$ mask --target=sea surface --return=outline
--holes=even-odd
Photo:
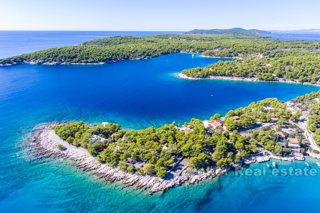
[[[172,189],[162,195],[157,194],[151,196],[142,191],[125,188],[119,184],[107,184],[91,175],[74,167],[68,162],[59,159],[41,160],[32,158],[24,145],[26,137],[36,125],[43,122],[81,120],[92,123],[98,123],[104,121],[118,122],[125,128],[141,129],[152,125],[157,126],[175,121],[180,124],[194,117],[205,119],[217,112],[223,114],[227,111],[267,97],[275,97],[285,101],[312,91],[318,91],[317,87],[290,84],[226,81],[211,80],[191,81],[177,78],[176,73],[184,69],[198,66],[202,67],[226,59],[206,58],[199,55],[181,54],[172,54],[146,60],[128,61],[107,65],[57,66],[23,65],[0,68],[0,212],[206,212],[318,212],[320,197],[320,181],[319,170],[314,162],[310,163],[317,175],[275,176],[268,170],[264,176],[236,175],[232,173],[220,178],[192,186],[183,186]],[[279,163],[279,169],[305,169],[304,163]],[[266,169],[264,164],[252,165],[249,169]]]
[[[320,33],[280,33],[275,32],[267,35],[266,36],[276,40],[295,40],[312,41],[320,41]]]
[[[164,34],[178,34],[182,32],[156,31],[157,32],[151,31],[0,31],[0,58],[10,57],[21,54],[28,53],[44,49],[58,47],[75,45],[91,40],[105,37],[116,36],[148,36]]]

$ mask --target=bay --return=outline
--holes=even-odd
[[[91,123],[96,123],[104,121],[118,122],[125,128],[141,129],[152,125],[158,126],[175,121],[180,124],[192,118],[206,119],[217,112],[223,114],[229,110],[246,105],[251,102],[274,96],[285,101],[312,91],[317,91],[319,87],[291,84],[211,80],[191,81],[177,78],[176,74],[184,69],[198,66],[202,67],[227,59],[207,58],[180,53],[167,55],[147,60],[129,61],[105,65],[40,66],[36,65],[23,65],[0,68],[0,212],[71,212],[75,211],[86,212],[151,212],[281,212],[285,211],[296,212],[304,210],[314,212],[318,206],[320,189],[318,176],[287,177],[267,175],[262,177],[252,176],[236,176],[232,173],[217,179],[192,186],[183,186],[172,189],[162,195],[148,195],[142,191],[137,191],[131,188],[125,190],[120,184],[107,184],[61,160],[32,160],[23,145],[25,138],[36,125],[43,122],[81,120]],[[280,164],[280,168],[304,168],[304,163]],[[263,164],[251,166],[255,168],[264,168]],[[319,172],[315,163],[310,164]]]

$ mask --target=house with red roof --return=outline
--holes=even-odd
[[[300,148],[300,146],[298,138],[294,137],[289,137],[288,140],[288,147],[293,148]]]
[[[277,133],[280,138],[282,139],[286,138],[286,133],[285,133],[282,131],[278,131]]]
[[[222,127],[222,123],[219,121],[213,120],[215,121],[210,121],[208,122],[208,126],[213,128],[214,129],[218,129]]]

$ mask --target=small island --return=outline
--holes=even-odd
[[[272,97],[235,110],[231,110],[223,117],[217,113],[208,120],[193,119],[181,126],[174,123],[164,125],[158,128],[152,127],[141,130],[126,130],[121,128],[119,124],[105,122],[97,125],[89,125],[82,122],[52,123],[38,126],[33,132],[28,140],[38,155],[52,155],[68,159],[77,166],[91,172],[95,175],[109,181],[119,181],[125,185],[145,189],[151,193],[162,192],[168,189],[185,183],[192,184],[224,174],[229,171],[239,169],[248,164],[266,162],[273,159],[287,161],[304,160],[306,155],[320,159],[320,92],[315,92],[297,98],[288,102],[282,102]]]

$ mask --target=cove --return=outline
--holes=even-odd
[[[36,117],[43,121],[58,120],[84,120],[90,122],[112,121],[120,123],[123,127],[134,128],[143,128],[153,125],[158,126],[165,123],[177,122],[182,123],[192,118],[206,119],[215,113],[224,113],[231,109],[246,105],[251,102],[270,97],[275,97],[285,101],[319,89],[311,86],[276,83],[226,81],[216,81],[212,80],[196,81],[183,80],[176,77],[176,73],[187,68],[206,65],[215,63],[219,60],[229,60],[227,59],[207,58],[199,56],[193,57],[189,54],[173,54],[147,60],[129,61],[106,65],[71,65],[59,66],[23,65],[5,68],[0,68],[1,85],[0,94],[2,104],[1,111],[13,114],[20,114],[24,117],[37,115]]]
[[[0,211],[21,211],[40,212],[74,211],[79,208],[83,211],[101,211],[107,209],[111,211],[177,211],[183,209],[190,211],[226,210],[249,212],[250,208],[257,210],[260,205],[267,204],[273,208],[281,206],[285,195],[289,193],[292,199],[299,199],[301,203],[316,204],[320,190],[315,181],[319,181],[319,177],[311,178],[301,177],[294,180],[270,177],[266,180],[250,177],[234,177],[228,175],[220,179],[189,187],[179,187],[169,191],[162,196],[149,196],[141,192],[130,189],[123,189],[115,184],[107,184],[85,173],[79,171],[61,160],[49,161],[30,160],[22,147],[24,139],[34,126],[41,122],[58,121],[83,120],[87,122],[99,122],[106,121],[119,122],[123,127],[136,129],[173,122],[183,123],[193,117],[204,119],[217,112],[222,114],[227,111],[267,97],[276,97],[282,100],[288,100],[312,91],[318,91],[317,87],[290,84],[251,82],[219,81],[213,80],[193,81],[178,79],[175,74],[183,69],[211,64],[227,59],[206,58],[199,56],[193,57],[189,54],[171,54],[147,60],[129,61],[106,65],[90,66],[50,66],[24,65],[0,68],[0,194]],[[311,196],[303,196],[302,191],[294,196],[292,192],[297,189],[298,184],[298,190],[307,190]],[[230,202],[235,205],[230,209]],[[271,199],[269,192],[274,195]],[[269,188],[265,188],[267,183]]]

